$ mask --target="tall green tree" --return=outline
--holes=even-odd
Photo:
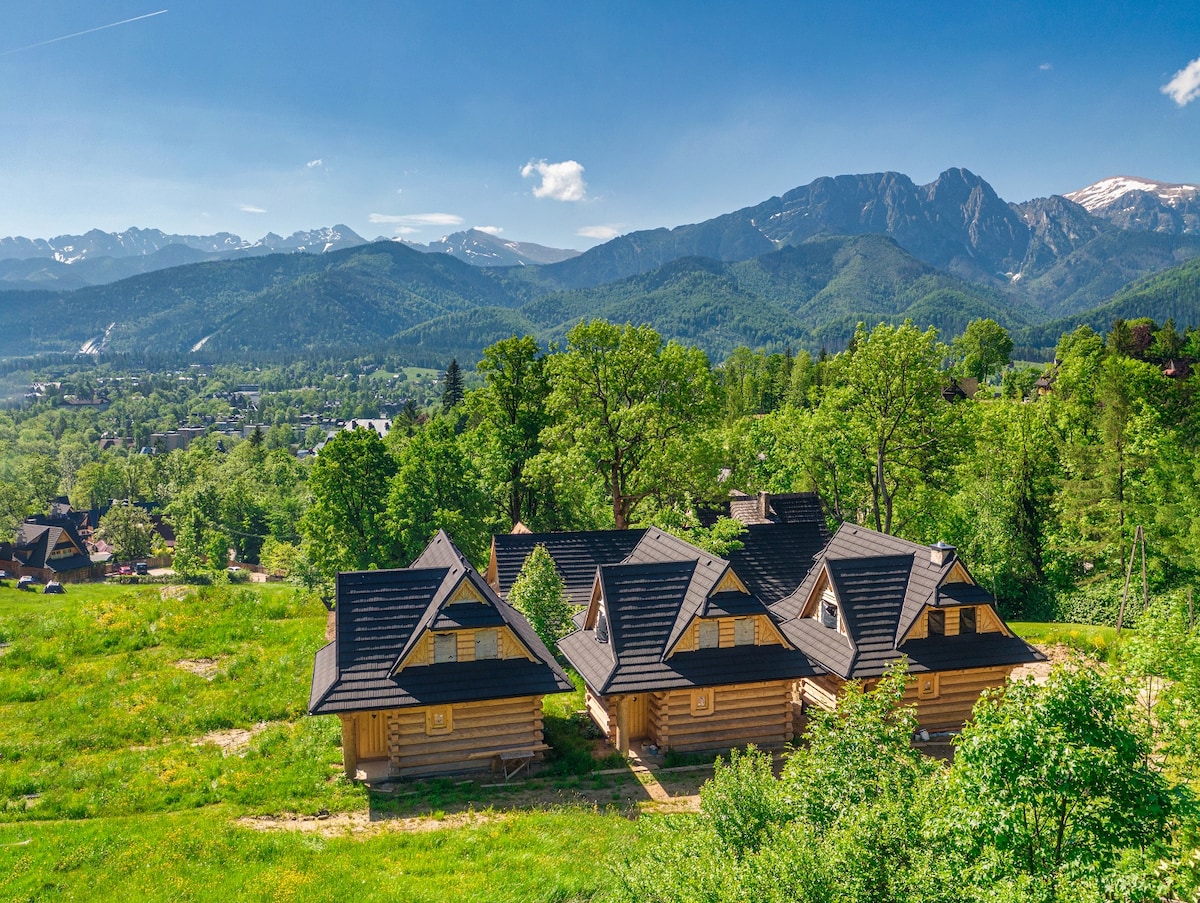
[[[613,521],[617,529],[629,528],[641,503],[650,497],[677,501],[689,492],[702,500],[715,494],[716,465],[706,448],[706,431],[714,426],[719,411],[716,387],[703,351],[665,342],[651,326],[619,326],[599,320],[579,324],[568,333],[566,350],[547,360],[552,386],[546,406],[556,419],[543,436],[559,454],[598,476],[611,500]]]
[[[493,526],[488,498],[481,485],[479,476],[457,435],[450,419],[439,416],[401,444],[396,453],[396,471],[387,500],[387,515],[390,531],[396,540],[398,563],[407,564],[417,557],[438,529],[443,529],[472,562],[480,563],[486,555]]]
[[[540,434],[549,421],[545,402],[550,389],[545,372],[545,360],[534,337],[514,337],[486,347],[477,368],[484,378],[484,386],[470,394],[476,421],[473,433],[479,440],[474,443],[483,477],[502,496],[508,527],[536,515],[540,494],[537,483],[527,477],[527,464],[541,451]]]
[[[463,400],[465,392],[463,376],[457,360],[453,357],[443,374],[442,403],[443,411],[449,411]]]
[[[961,417],[955,406],[946,403],[941,395],[944,377],[940,367],[948,352],[932,327],[923,333],[909,321],[898,327],[882,324],[869,331],[860,322],[849,349],[836,360],[834,387],[827,389],[819,410],[822,435],[813,437],[822,442],[839,431],[859,459],[850,468],[865,476],[869,493],[869,519],[878,531],[893,533],[898,500],[945,475],[963,439]]]
[[[338,570],[362,570],[374,565],[381,567],[398,563],[386,515],[387,501],[397,464],[374,430],[360,428],[340,432],[324,446],[313,465],[308,479],[313,501],[303,520],[303,531],[321,569],[330,574]]]
[[[117,560],[129,561],[134,559],[149,557],[151,550],[153,529],[149,516],[143,508],[125,501],[113,504],[100,520],[97,532],[98,536],[111,545]]]
[[[1004,328],[994,320],[985,318],[971,321],[961,336],[954,340],[953,351],[964,376],[978,379],[981,384],[992,378],[1008,364],[1014,346],[1012,338]]]

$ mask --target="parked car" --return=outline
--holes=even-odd
[[[134,573],[138,575],[148,575],[148,562],[138,562],[134,564],[133,569]]]
[[[133,573],[132,568],[128,565],[123,565],[118,568],[118,575],[125,576],[131,575]]]

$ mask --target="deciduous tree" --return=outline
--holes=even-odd
[[[613,521],[617,529],[628,529],[641,502],[652,495],[681,498],[687,491],[700,499],[712,495],[716,478],[716,464],[702,452],[706,430],[713,426],[718,408],[714,381],[703,351],[665,342],[650,326],[620,326],[597,320],[580,324],[568,333],[566,351],[548,359],[552,388],[546,405],[558,421],[546,430],[546,438],[562,454],[573,458],[601,478],[612,502]]]

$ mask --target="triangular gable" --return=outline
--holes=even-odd
[[[823,560],[820,565],[816,580],[804,600],[797,615],[798,618],[809,618],[813,617],[818,603],[827,588],[831,588],[831,581],[827,562]],[[836,588],[832,588],[833,594],[837,598]],[[838,601],[839,607],[842,602]]]
[[[435,627],[439,615],[447,606],[476,603],[490,607],[500,621],[495,626],[509,628],[506,634],[521,648],[527,658],[538,661],[537,651],[531,647],[530,639],[526,631],[518,629],[520,614],[499,599],[477,571],[470,569],[458,574],[450,573],[415,628],[412,635],[398,657],[391,673],[398,674],[416,659],[427,636],[444,631]]]
[[[750,591],[746,588],[745,584],[741,581],[730,566],[725,572],[717,584],[709,593],[709,597],[720,592],[739,592],[750,596]]]
[[[689,610],[690,606],[681,607],[680,616],[668,641],[662,660],[668,659],[678,651],[681,644],[689,638],[693,625],[699,620],[712,617],[717,618],[735,616],[719,611],[714,614],[712,603],[715,596],[724,593],[736,593],[758,601],[738,576],[731,565],[719,559],[711,559],[725,564],[724,570],[709,589],[702,604],[694,610]],[[782,635],[770,614],[767,606],[759,601],[759,607],[753,611],[738,616],[753,617],[766,624],[767,628],[780,644],[788,648],[793,648],[792,644]],[[701,570],[698,566],[696,576],[700,576]]]

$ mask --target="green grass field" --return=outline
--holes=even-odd
[[[614,784],[612,810],[577,805],[547,806],[512,786],[483,791],[476,782],[431,781],[392,799],[373,798],[341,775],[338,722],[305,715],[313,653],[323,642],[326,612],[319,602],[284,585],[185,587],[68,586],[64,597],[0,592],[0,685],[0,899],[177,900],[239,899],[569,900],[591,900],[604,887],[609,846],[632,834],[627,802]],[[564,751],[534,786],[568,801],[581,784],[608,794],[606,779],[582,775],[594,766],[574,726],[578,692],[549,701],[545,726]],[[252,829],[238,820],[258,816],[327,816],[326,834]],[[452,829],[398,832],[381,815],[442,814],[442,810],[483,814],[448,816]]]
[[[1044,646],[1063,645],[1094,656],[1102,660],[1109,660],[1120,645],[1120,639],[1115,628],[1104,626],[1064,623],[1028,622],[1009,622],[1010,628],[1018,635],[1029,642]]]

